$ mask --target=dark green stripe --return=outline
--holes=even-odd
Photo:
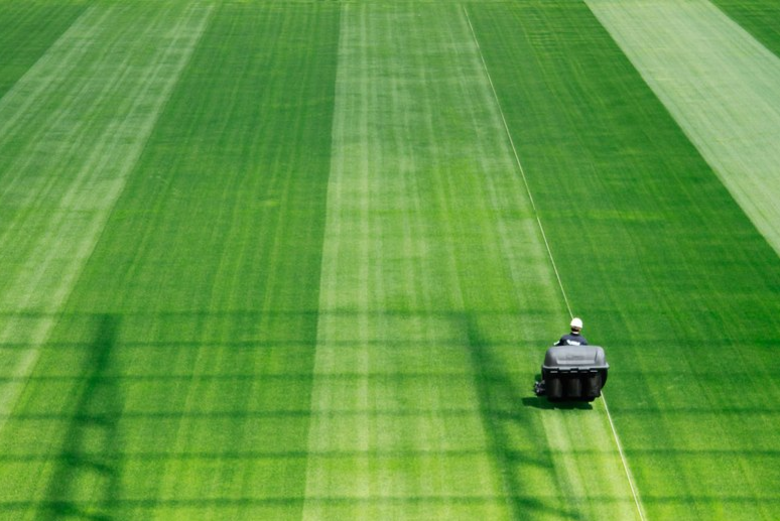
[[[83,507],[84,487],[51,485],[58,475],[81,479],[90,472],[72,465],[94,451],[109,459],[121,479],[102,480],[92,493],[110,515],[121,517],[186,516],[189,502],[202,501],[198,517],[237,518],[299,518],[305,487],[311,384],[316,339],[320,273],[330,155],[339,15],[337,6],[274,7],[228,3],[218,9],[160,119],[69,302],[67,311],[42,357],[35,374],[81,376],[62,385],[30,383],[20,414],[49,413],[59,417],[36,427],[69,454],[48,461],[53,473],[34,494],[46,512]],[[111,399],[122,412],[110,428],[119,441],[110,446],[86,446],[80,430],[94,405]],[[96,368],[88,351],[101,344],[101,323],[112,323],[112,362]],[[89,383],[122,374],[119,385],[96,387]],[[279,457],[236,458],[236,454],[261,452]],[[30,426],[18,420],[7,427],[27,433]],[[275,420],[257,412],[265,410],[285,413]],[[159,457],[132,457],[151,448]],[[60,348],[81,342],[83,350]],[[138,423],[138,415],[148,414],[150,421]],[[26,473],[40,465],[26,465]]]
[[[0,99],[71,25],[86,8],[84,4],[71,2],[57,5],[47,3],[25,2],[0,2]]]
[[[770,512],[777,518],[776,504],[745,509],[741,501],[718,503],[716,490],[707,487],[728,486],[738,497],[758,498],[769,496],[777,483],[763,478],[772,474],[771,462],[747,462],[748,454],[705,455],[696,459],[664,452],[668,447],[713,450],[740,445],[744,439],[761,440],[764,448],[780,449],[780,436],[750,412],[724,414],[721,410],[743,404],[774,403],[780,395],[778,364],[772,363],[773,352],[780,344],[780,260],[586,7],[572,3],[542,4],[471,8],[472,18],[575,314],[584,315],[589,340],[605,345],[613,368],[607,390],[612,412],[650,518],[668,518],[671,512],[652,503],[656,494],[685,498],[698,509],[678,508],[676,517],[710,519],[721,506],[730,518],[750,518]],[[679,407],[705,409],[707,416],[669,415]],[[722,375],[718,382],[698,376],[703,372]]]
[[[780,4],[775,0],[711,0],[717,6],[726,14],[754,36],[761,43],[776,55],[780,57]]]

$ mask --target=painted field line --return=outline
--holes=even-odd
[[[541,432],[530,425],[513,426],[492,407],[497,386],[481,353],[505,353],[503,347],[479,334],[486,325],[517,328],[516,310],[533,298],[559,315],[565,312],[515,166],[473,42],[459,6],[427,5],[419,9],[342,5],[332,143],[333,148],[323,249],[318,331],[312,397],[303,519],[366,518],[514,519],[522,516],[519,496],[545,482],[547,491],[559,489],[554,467],[513,459],[509,431]],[[522,467],[538,472],[525,491],[513,486]],[[557,501],[546,496],[530,505],[537,512],[555,512]],[[543,277],[522,273],[530,258]],[[599,417],[612,459],[616,460],[605,422]],[[541,336],[535,316],[525,323]],[[522,241],[524,248],[515,248],[511,238]],[[623,478],[615,460],[613,475]]]
[[[503,123],[506,134],[530,201],[541,234],[562,295],[570,316],[574,316],[567,296],[539,215],[524,169],[515,145],[495,87],[467,9],[464,4],[463,10],[492,91],[494,96],[497,107]],[[606,396],[602,392],[602,398],[607,416],[618,450],[639,516],[642,521],[646,520],[638,493],[616,429],[607,404]]]
[[[640,517],[643,521],[646,519],[644,515],[638,491],[635,485],[632,474],[629,467],[617,432],[607,403],[606,395],[602,392],[602,398],[604,406],[609,422],[626,474],[634,499]]]
[[[548,242],[546,234],[542,225],[534,199],[528,183],[524,168],[521,162],[512,137],[491,76],[486,63],[469,15],[466,7],[464,4],[463,9],[473,38],[498,108],[507,137],[522,179],[547,252],[553,269],[564,301],[570,316],[574,316],[558,270]]]

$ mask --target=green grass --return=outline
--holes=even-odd
[[[780,59],[711,3],[704,0],[692,0],[684,3],[663,1],[652,3],[626,1],[618,4],[596,0],[587,3],[687,135],[767,240],[780,252],[780,210],[776,202],[780,195],[776,179],[780,169],[780,138],[775,130],[780,126]]]
[[[545,346],[564,330],[569,314],[539,227],[539,217],[572,309],[585,318],[587,337],[606,346],[613,369],[605,391],[646,519],[774,519],[780,514],[777,433],[778,257],[588,7],[582,2],[210,2],[0,2],[0,50],[14,58],[0,61],[0,372],[0,519],[87,517],[161,519],[627,519],[640,518],[603,399],[583,407],[552,407],[530,395]]]
[[[776,22],[780,17],[780,6],[773,0],[759,0],[748,2],[741,0],[714,0],[713,3],[742,27],[748,31],[768,49],[780,57],[780,29]]]
[[[575,309],[583,310],[591,339],[607,343],[614,368],[608,391],[610,404],[649,518],[773,518],[779,506],[773,499],[780,438],[772,427],[779,413],[773,405],[778,392],[772,358],[777,345],[778,258],[598,23],[582,10],[553,6],[473,9],[473,17],[505,111],[527,171],[565,285]]]
[[[208,27],[168,101],[102,232],[102,236],[73,289],[12,418],[4,430],[8,476],[26,486],[13,493],[4,485],[4,502],[17,505],[15,512],[61,513],[89,498],[94,507],[121,517],[191,518],[196,517],[295,518],[301,504],[317,304],[325,198],[328,176],[338,10],[332,7],[277,9],[227,5],[213,14]],[[118,438],[103,444],[90,439],[92,428],[85,419],[104,406],[122,413],[102,432]],[[88,353],[104,333],[106,319],[116,331],[100,346],[111,353],[100,364]],[[102,474],[82,465],[96,453],[110,463],[110,472]],[[14,442],[32,430],[45,442],[32,447]],[[141,92],[138,101],[148,103],[150,92]],[[133,57],[133,47],[117,49]],[[99,482],[90,495],[87,490],[93,480]],[[91,57],[101,56],[97,43]]]
[[[501,420],[491,393],[513,394],[512,385],[529,386],[534,373],[515,373],[524,351],[498,341],[523,328],[528,336],[541,337],[544,323],[564,313],[539,242],[529,204],[522,191],[474,45],[460,7],[349,6],[342,13],[331,180],[324,250],[319,335],[312,406],[315,414],[310,436],[305,519],[404,517],[415,519],[505,518],[516,515],[519,502],[533,499],[532,483],[522,483],[522,490],[507,483],[516,476],[508,466],[531,467],[522,455],[510,463],[508,451],[538,444],[534,435],[508,440],[510,424]],[[550,494],[559,495],[551,459],[542,457],[542,467],[533,469],[541,483],[551,484]],[[517,311],[526,298],[520,290],[535,296],[537,314],[525,317]],[[493,385],[487,375],[499,376],[496,359],[509,359],[511,373]],[[536,420],[529,418],[528,425],[511,430],[544,436]],[[504,239],[512,235],[523,247],[513,248]],[[529,277],[520,270],[536,269],[540,277]],[[545,500],[539,510],[549,515],[550,506]],[[519,404],[504,404],[514,412]]]
[[[169,6],[157,9],[94,7],[84,12],[0,100],[0,153],[5,159],[2,166],[0,199],[3,215],[0,231],[4,277],[0,294],[2,321],[2,403],[3,443],[15,447],[14,423],[24,421],[22,404],[38,387],[28,382],[38,362],[47,362],[43,351],[87,261],[102,234],[111,211],[203,26],[206,12],[198,8],[180,10]],[[45,492],[43,469],[52,468],[54,461],[41,458],[35,466],[13,456],[4,465],[2,499],[18,512]],[[50,424],[37,439],[46,441],[35,446],[59,444],[64,431]],[[42,386],[50,397],[56,389]],[[54,12],[70,16],[67,10]],[[19,412],[7,419],[13,409]]]
[[[86,7],[84,3],[63,3],[54,5],[38,2],[1,2],[0,7],[0,56],[0,98],[4,95],[20,78],[46,51],[53,42],[70,26]]]

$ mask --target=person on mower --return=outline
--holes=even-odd
[[[583,326],[583,321],[579,318],[573,318],[570,324],[571,332],[568,334],[562,336],[555,346],[575,346],[588,345],[587,339],[580,334]]]

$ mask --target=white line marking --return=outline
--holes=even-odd
[[[640,501],[638,491],[634,483],[633,477],[625,457],[621,443],[609,410],[605,394],[602,392],[602,398],[604,406],[609,422],[623,465],[634,499],[641,521],[646,521]]]
[[[527,179],[524,169],[521,162],[512,137],[501,105],[478,40],[465,5],[464,4],[463,10],[475,43],[501,117],[503,125],[518,167],[534,214],[541,234],[564,301],[570,316],[573,315],[568,298],[566,294],[543,227]]]
[[[504,126],[505,131],[530,201],[542,237],[562,295],[570,316],[573,317],[573,313],[551,250],[531,192],[527,178],[512,137],[499,99],[480,45],[465,4],[463,10],[492,91]],[[607,404],[606,396],[602,393],[602,398],[607,416],[619,453],[640,519],[646,521],[639,497],[638,491],[634,484],[633,478],[623,451],[622,446]]]

